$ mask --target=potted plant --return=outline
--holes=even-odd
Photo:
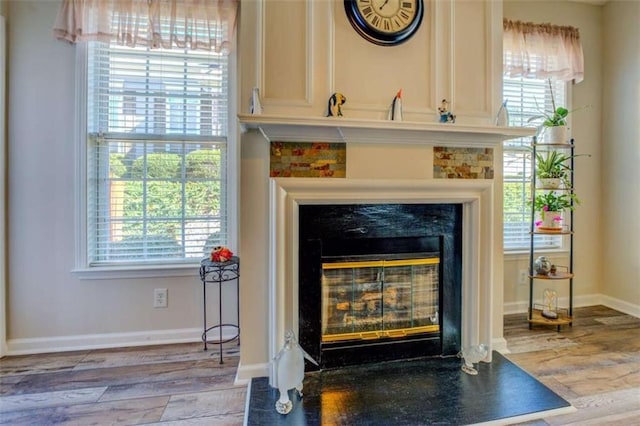
[[[535,153],[536,159],[536,169],[535,171],[538,183],[537,187],[546,188],[559,188],[561,183],[568,187],[568,177],[567,175],[570,170],[565,161],[571,158],[571,157],[557,151],[552,151],[545,153],[538,152]]]
[[[534,222],[537,228],[547,230],[558,230],[562,228],[563,213],[565,209],[573,210],[575,205],[580,203],[575,194],[559,193],[552,191],[546,191],[535,196],[534,202],[534,210],[539,213],[541,220]]]
[[[566,107],[556,106],[555,99],[552,86],[551,79],[548,79],[552,109],[551,111],[543,111],[541,115],[532,117],[528,120],[529,122],[542,120],[542,122],[538,129],[538,133],[542,133],[543,138],[538,141],[541,143],[553,144],[560,143],[568,143],[567,130],[567,122],[566,120],[569,114],[576,110],[570,111]]]
[[[554,189],[558,189],[562,183],[567,190],[571,186],[569,176],[571,169],[567,163],[567,161],[573,158],[589,154],[568,155],[559,151],[552,151],[544,152],[538,151],[535,153],[536,159],[536,169],[535,171],[539,188]]]

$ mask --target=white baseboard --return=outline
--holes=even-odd
[[[251,364],[243,365],[241,360],[237,370],[235,381],[236,385],[248,383],[249,380],[254,377],[268,377],[270,369],[270,363],[263,363]]]
[[[640,305],[634,304],[602,294],[591,294],[591,295],[574,296],[574,307],[585,307],[590,306],[603,305],[629,315],[640,318]],[[506,314],[528,313],[528,301],[518,301],[516,302],[512,302],[504,303],[503,308],[503,314],[508,315]],[[568,298],[560,298],[558,302],[560,306],[568,306]]]
[[[507,342],[505,338],[503,337],[499,337],[501,338],[496,338],[492,339],[492,350],[498,351],[499,352],[503,354],[507,353],[511,353],[510,352],[507,346]]]
[[[601,295],[602,302],[601,304],[624,313],[635,317],[640,318],[640,305],[633,304],[623,300],[618,299],[605,295]]]
[[[190,328],[188,329],[180,329],[137,332],[71,336],[62,336],[42,338],[12,339],[7,341],[7,355],[24,355],[42,353],[76,351],[124,347],[197,342],[202,342],[202,328]],[[223,330],[223,338],[232,338],[235,334],[235,329]]]
[[[201,341],[202,329],[198,328],[181,329],[120,333],[72,336],[61,336],[41,338],[11,339],[7,341],[7,349],[5,355],[25,355],[43,353],[59,352],[153,345],[197,342]],[[602,294],[591,294],[593,295],[575,296],[574,301],[574,307],[581,307],[599,305],[603,305],[632,316],[640,318],[640,305],[634,304]],[[260,377],[269,376],[269,363],[239,365],[236,381],[246,381],[252,377]],[[518,301],[503,304],[503,314],[526,313],[528,309],[528,301]],[[506,343],[502,337],[492,341],[493,348],[500,352],[507,350]],[[223,330],[223,338],[231,338],[235,333],[235,329]],[[558,302],[564,306],[568,306],[568,300],[561,298]]]
[[[517,314],[522,313],[526,313],[528,310],[528,301],[519,301],[517,302],[507,302],[503,304],[503,315]]]

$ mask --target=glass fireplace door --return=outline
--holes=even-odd
[[[439,274],[439,258],[417,258],[413,259],[332,262],[322,263],[322,342],[339,342],[343,341],[397,338],[424,333],[438,332]]]

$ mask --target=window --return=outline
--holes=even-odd
[[[530,245],[529,233],[531,228],[531,209],[529,202],[531,195],[531,153],[530,148],[531,140],[527,138],[505,141],[503,156],[504,178],[504,247],[506,251],[527,250]],[[530,126],[529,117],[539,116],[542,110],[552,110],[551,103],[551,95],[548,80],[519,77],[512,78],[505,76],[503,82],[503,97],[507,102],[509,113],[509,126]],[[536,238],[535,242],[539,248],[557,249],[562,247],[562,238],[558,236]],[[562,81],[553,81],[553,93],[557,105],[566,105],[566,83]]]
[[[230,199],[227,182],[229,86],[229,62],[227,54],[180,49],[149,49],[145,47],[126,47],[111,43],[90,42],[87,47],[86,182],[86,251],[81,262],[85,267],[106,267],[160,263],[165,264],[194,263],[210,252],[212,246],[228,244]]]

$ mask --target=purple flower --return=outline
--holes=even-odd
[[[548,211],[549,209],[550,208],[546,205],[544,205],[542,210],[544,211]]]
[[[561,216],[557,216],[552,219],[557,222],[558,222],[562,221],[562,217]]]
[[[544,222],[540,220],[535,222],[535,226],[538,227]]]

